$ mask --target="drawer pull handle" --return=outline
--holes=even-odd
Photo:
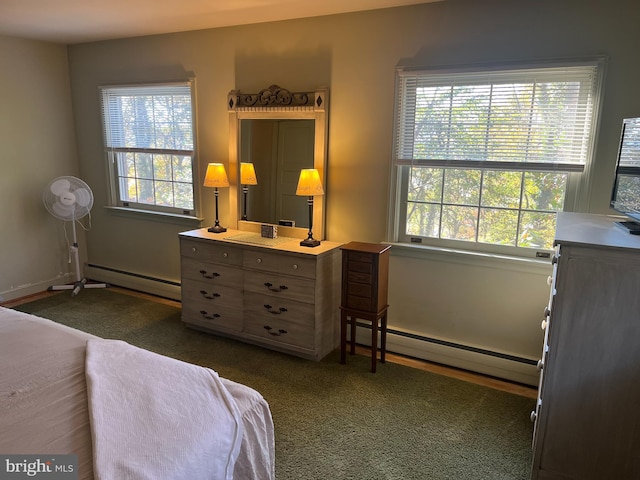
[[[257,258],[256,261],[256,262],[260,264],[261,262],[262,264],[262,260],[261,258]]]
[[[197,248],[196,247],[192,247],[191,249],[193,253],[194,251],[194,253],[197,252]]]
[[[280,329],[276,331],[271,331],[274,329],[273,328],[267,325],[265,325],[264,328],[270,335],[276,336],[280,336],[289,332],[283,329]]]
[[[281,292],[288,289],[289,288],[285,285],[281,285],[278,287],[274,287],[272,283],[268,282],[265,282],[264,284],[270,291],[275,292]]]
[[[208,314],[208,312],[204,310],[201,310],[200,312],[203,317],[207,319],[215,319],[220,317],[220,315],[216,313],[210,314]]]
[[[216,293],[212,293],[210,294],[206,291],[205,290],[201,290],[200,293],[205,299],[214,299],[220,297],[220,294]]]
[[[298,269],[298,265],[297,264],[293,264],[292,267],[294,270]]]
[[[549,307],[545,307],[544,312],[544,317],[549,317],[551,313],[551,311]]]
[[[223,255],[224,258],[228,258],[229,254],[226,252],[224,252]]]
[[[532,422],[535,422],[537,415],[536,411],[532,411],[530,415],[530,418]]]
[[[538,360],[536,365],[537,371],[541,371],[543,369],[544,365],[543,361],[542,360]]]
[[[557,264],[559,259],[558,260],[558,255],[553,255],[551,261],[552,265],[553,265]]]
[[[274,310],[272,306],[268,304],[265,304],[264,307],[269,313],[278,315],[283,313],[288,311],[287,310],[285,307],[280,307],[279,309],[275,310]]]
[[[543,331],[546,330],[547,326],[547,321],[546,319],[541,322],[541,328]]]
[[[204,278],[209,279],[213,279],[220,276],[220,274],[216,272],[212,272],[210,275],[206,270],[200,270],[200,272],[199,272]]]

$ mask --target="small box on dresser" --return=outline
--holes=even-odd
[[[300,247],[298,239],[261,239],[257,233],[256,244],[233,239],[246,238],[246,232],[231,230],[221,234],[213,234],[204,229],[180,233],[183,322],[190,327],[231,337],[249,343],[314,360],[319,360],[339,346],[339,314],[341,261],[339,244],[325,241],[315,248]]]

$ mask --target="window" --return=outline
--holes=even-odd
[[[588,164],[592,149],[600,67],[594,63],[558,67],[476,71],[398,71],[397,112],[394,167],[398,184],[396,189],[397,239],[401,242],[425,243],[504,252],[507,247],[526,255],[522,248],[551,249],[554,236],[556,213],[566,208],[568,193]]]
[[[195,203],[194,178],[194,156],[193,81],[179,83],[132,86],[101,87],[101,94],[104,136],[111,181],[112,205],[159,212],[194,216]]]

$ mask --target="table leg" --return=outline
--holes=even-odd
[[[346,313],[343,309],[341,312],[341,332],[340,355],[340,363],[345,365],[346,361],[346,339],[347,317]]]
[[[381,363],[385,363],[386,342],[387,328],[387,314],[386,310],[385,310],[381,319]]]
[[[356,332],[356,322],[357,318],[352,315],[350,317],[350,326],[351,324],[350,333],[350,353],[351,355],[355,355]]]
[[[372,330],[371,347],[372,365],[371,372],[376,374],[377,355],[377,351],[378,329],[378,318],[374,317],[372,321]]]

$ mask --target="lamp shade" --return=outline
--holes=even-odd
[[[296,191],[296,195],[303,196],[308,196],[323,195],[324,193],[321,181],[320,180],[319,172],[315,169],[301,169],[300,175]]]
[[[229,187],[229,183],[225,168],[223,164],[219,163],[209,163],[207,167],[206,173],[203,185],[207,187]]]
[[[253,163],[249,163],[241,162],[240,167],[240,183],[243,185],[257,185],[257,179]]]

